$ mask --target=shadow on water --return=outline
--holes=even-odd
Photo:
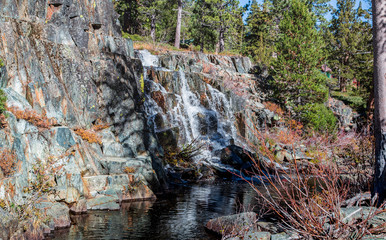
[[[153,202],[150,201],[123,203],[121,211],[96,211],[90,212],[86,215],[72,216],[73,225],[68,229],[58,230],[49,236],[49,239],[143,239],[169,239],[217,239],[219,238],[205,231],[204,226],[208,220],[221,216],[228,215],[249,210],[254,205],[256,195],[249,185],[243,182],[225,182],[216,184],[206,185],[175,186],[172,190],[173,194],[164,195]]]

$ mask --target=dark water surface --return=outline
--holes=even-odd
[[[165,240],[174,239],[178,240],[183,239],[219,239],[204,230],[204,226],[208,220],[217,217],[236,213],[251,210],[255,200],[255,193],[247,183],[224,182],[226,183],[199,185],[191,185],[172,189],[173,194],[161,197],[155,201],[150,201],[123,203],[121,211],[92,211],[85,215],[72,216],[73,225],[68,229],[55,231],[50,237],[50,239],[132,239],[142,239],[146,240],[155,239]]]

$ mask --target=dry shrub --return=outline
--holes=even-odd
[[[93,143],[102,144],[102,140],[101,139],[94,130],[76,129],[73,131],[84,140],[90,143]]]
[[[280,106],[279,105],[272,102],[265,102],[264,104],[265,108],[271,111],[272,112],[273,112],[281,117],[284,116],[284,112]]]
[[[5,176],[9,176],[13,171],[14,166],[15,168],[16,158],[16,154],[12,151],[8,149],[3,148],[1,149],[0,150],[0,167],[2,171]]]
[[[184,49],[178,49],[171,45],[163,43],[150,42],[136,41],[133,43],[134,49],[141,50],[147,50],[154,55],[158,55],[166,53],[170,51],[188,51]]]
[[[96,124],[92,127],[92,130],[97,131],[95,132],[100,131],[106,129],[110,127],[109,124],[106,123],[101,121],[102,120],[98,120]]]
[[[6,128],[8,125],[6,118],[6,117],[2,112],[0,115],[0,128]]]
[[[14,114],[17,119],[22,119],[38,127],[43,128],[49,128],[53,125],[56,124],[56,120],[52,118],[47,118],[45,113],[41,115],[36,112],[37,111],[27,109],[25,110],[21,110],[16,107],[11,107],[7,108],[8,111]]]
[[[272,166],[277,166],[272,164],[271,165],[271,175],[268,175],[253,158],[251,158],[254,163],[254,170],[252,180],[248,180],[243,176],[238,176],[249,183],[259,196],[268,204],[269,208],[279,220],[279,224],[282,228],[287,229],[300,235],[302,239],[360,239],[369,234],[378,233],[385,229],[375,228],[368,222],[376,215],[383,212],[381,208],[371,211],[368,215],[358,219],[349,220],[342,217],[341,211],[343,204],[347,199],[350,188],[350,182],[342,180],[339,168],[336,163],[331,161],[317,164],[310,164],[306,169],[301,172],[298,168],[297,159],[286,169]],[[263,140],[263,136],[255,126],[248,129],[264,144],[258,146],[251,144],[251,147],[257,152],[261,151],[262,147],[269,151],[265,145]],[[272,155],[266,155],[271,163],[275,160]]]

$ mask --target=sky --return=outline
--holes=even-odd
[[[356,6],[358,6],[359,2],[362,2],[362,7],[365,9],[369,8],[369,5],[366,0],[356,0]],[[240,4],[241,5],[243,6],[248,3],[249,0],[239,0]],[[336,2],[338,1],[334,0],[331,0],[330,3],[333,7],[336,7]],[[259,3],[261,3],[264,1],[262,0],[258,0]],[[327,19],[331,18],[329,17],[331,16],[327,16]]]

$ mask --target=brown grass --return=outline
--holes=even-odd
[[[52,125],[56,124],[56,120],[53,118],[48,118],[47,119],[46,114],[38,114],[36,111],[27,109],[25,110],[21,110],[16,107],[11,107],[7,108],[8,111],[14,114],[17,119],[22,119],[40,128],[44,128],[47,129],[51,127]]]
[[[139,50],[147,50],[154,55],[158,55],[166,53],[171,51],[188,52],[199,52],[200,48],[196,46],[190,45],[188,49],[182,48],[178,49],[173,46],[166,43],[156,43],[144,41],[134,41],[133,45],[134,49]],[[205,50],[204,53],[207,54],[213,55],[230,56],[236,56],[240,57],[241,55],[238,53],[233,52],[229,51],[225,51],[220,53],[213,52]]]

